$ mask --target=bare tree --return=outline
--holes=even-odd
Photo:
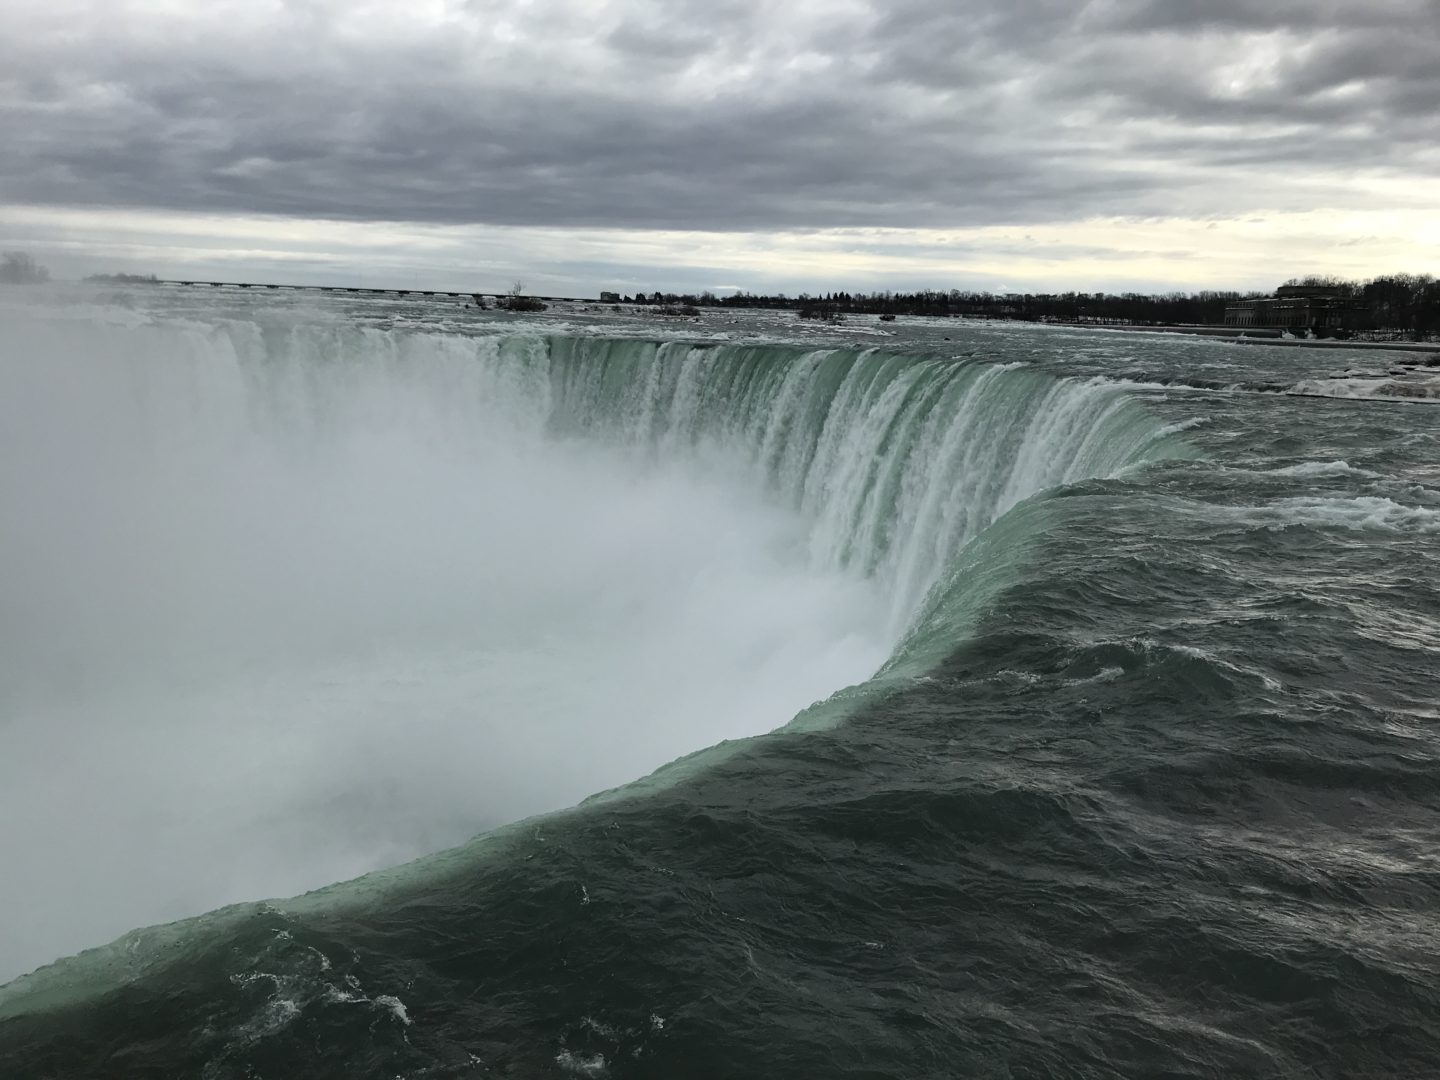
[[[547,310],[548,305],[536,298],[524,295],[525,284],[523,280],[516,280],[512,285],[507,295],[499,300],[498,307],[504,310],[515,312],[535,312]]]

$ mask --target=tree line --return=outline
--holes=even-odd
[[[1367,329],[1403,331],[1419,339],[1440,336],[1440,282],[1434,275],[1400,273],[1378,276],[1363,282],[1351,281],[1331,276],[1314,276],[1290,279],[1284,285],[1326,289],[1330,294],[1349,300],[1363,313]]]
[[[713,308],[796,310],[811,318],[834,318],[852,314],[936,316],[1109,325],[1223,325],[1227,306],[1240,300],[1268,299],[1274,294],[1256,291],[1210,290],[1153,294],[1134,292],[997,293],[954,289],[946,290],[804,293],[792,297],[784,293],[760,294],[743,291],[717,297],[714,293],[686,294],[656,292],[623,298],[625,302],[671,306],[688,305]],[[1355,329],[1396,332],[1419,337],[1440,336],[1440,281],[1430,274],[1390,274],[1359,282],[1320,276],[1292,279],[1284,284],[1323,289],[1353,305]]]
[[[805,317],[832,320],[852,314],[937,316],[1108,325],[1223,325],[1227,306],[1238,301],[1268,298],[1268,293],[1215,290],[1153,294],[1130,292],[999,293],[953,289],[906,292],[832,292],[816,295],[758,294],[740,291],[722,297],[708,291],[696,295],[658,292],[624,297],[623,302],[658,306],[668,314],[690,314],[695,308],[796,310]],[[1350,328],[1380,336],[1404,336],[1420,340],[1440,337],[1440,281],[1432,274],[1396,273],[1359,281],[1319,275],[1291,279],[1282,286],[1311,288],[1344,301],[1353,311],[1346,321]],[[26,252],[9,251],[0,256],[0,284],[32,284],[47,281],[50,273]],[[498,305],[511,310],[544,310],[544,304],[523,296],[523,283],[517,282]],[[155,275],[93,275],[88,281],[112,283],[154,283]]]

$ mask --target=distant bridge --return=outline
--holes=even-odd
[[[508,294],[496,292],[464,292],[432,290],[358,287],[219,281],[168,279],[158,279],[153,284],[172,286],[307,291],[378,296],[475,299],[483,297],[498,299]],[[542,296],[530,297],[544,301],[559,301],[583,303],[599,303],[597,299],[554,296]]]

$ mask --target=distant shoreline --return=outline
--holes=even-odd
[[[1108,331],[1151,333],[1211,337],[1231,340],[1238,344],[1345,350],[1349,349],[1440,354],[1440,342],[1382,342],[1328,339],[1308,339],[1278,336],[1254,336],[1241,329],[1175,326],[1128,326],[1124,325],[1090,326],[1083,324],[1050,324],[1052,325]]]

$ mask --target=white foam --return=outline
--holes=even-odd
[[[1172,435],[1191,430],[1212,422],[1212,418],[1207,416],[1200,416],[1167,425],[1160,430],[1160,435]]]
[[[1308,379],[1297,382],[1288,392],[1295,395],[1318,396],[1360,400],[1395,400],[1425,402],[1440,402],[1440,378],[1420,378],[1361,377],[1340,379]]]
[[[1116,665],[1103,668],[1094,675],[1067,680],[1062,684],[1068,687],[1077,687],[1092,684],[1111,682],[1125,675],[1125,669]]]
[[[1202,511],[1207,517],[1271,529],[1281,529],[1293,526],[1312,527],[1341,527],[1356,530],[1370,529],[1398,533],[1440,533],[1440,510],[1408,506],[1383,497],[1363,496],[1348,498],[1294,498],[1277,500],[1264,506],[1208,506]]]
[[[586,1055],[563,1049],[555,1058],[556,1063],[565,1071],[577,1076],[601,1078],[610,1074],[604,1054]]]
[[[386,1009],[405,1026],[410,1026],[412,1022],[405,1005],[398,998],[391,995],[379,995],[373,999],[374,1004]]]
[[[1314,479],[1349,475],[1360,476],[1371,476],[1375,474],[1354,467],[1342,460],[1323,462],[1307,462],[1268,471],[1270,475]]]

